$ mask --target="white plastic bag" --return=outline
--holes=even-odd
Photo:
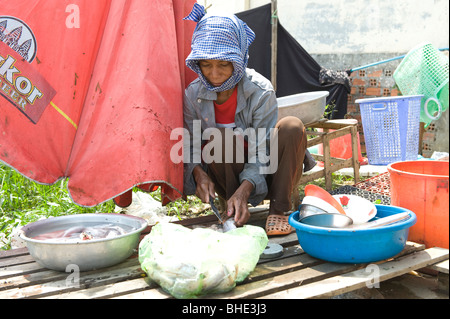
[[[243,227],[234,229],[226,233],[222,233],[209,229],[197,228],[192,230],[181,225],[170,223],[160,223],[153,227],[151,233],[142,240],[139,246],[139,259],[142,268],[152,280],[158,284],[166,291],[176,298],[192,298],[203,294],[227,292],[235,287],[236,283],[243,281],[254,269],[262,253],[267,245],[268,239],[264,229],[255,226],[247,225]]]

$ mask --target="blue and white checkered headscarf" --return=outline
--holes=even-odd
[[[186,65],[191,69],[198,74],[202,82],[209,91],[220,92],[233,88],[242,78],[245,72],[248,62],[248,48],[255,38],[254,32],[241,20],[234,15],[223,16],[206,14],[204,7],[195,3],[192,12],[183,20],[190,20],[197,23],[192,39],[190,55],[186,59]],[[234,70],[232,76],[219,87],[213,87],[203,75],[197,62],[204,59],[229,61],[233,63]]]

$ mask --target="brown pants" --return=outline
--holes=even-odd
[[[278,166],[275,173],[267,175],[266,180],[268,188],[268,193],[266,199],[270,200],[271,210],[278,212],[285,212],[291,209],[291,194],[294,186],[296,186],[302,175],[307,141],[304,127],[302,121],[295,117],[284,117],[275,125],[278,130]],[[240,185],[239,176],[244,167],[244,163],[225,163],[228,161],[222,160],[220,164],[213,162],[208,165],[208,174],[215,184],[216,191],[220,197],[226,200],[230,198]],[[223,159],[225,158],[225,149],[223,149],[222,154]],[[233,140],[233,146],[236,146],[236,140]]]

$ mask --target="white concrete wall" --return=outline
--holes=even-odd
[[[407,52],[412,48],[423,42],[430,42],[435,46],[440,48],[449,46],[449,0],[443,0],[333,0],[278,0],[278,15],[281,23],[310,54],[394,53]],[[270,0],[197,0],[202,5],[211,5],[209,12],[220,12],[235,13],[270,3]]]

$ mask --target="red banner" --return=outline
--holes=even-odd
[[[182,195],[183,167],[170,161],[169,152],[175,141],[170,141],[170,131],[182,125],[182,92],[186,82],[194,78],[184,65],[184,58],[189,54],[190,40],[195,24],[181,20],[191,9],[195,0],[126,0],[122,1],[100,0],[16,0],[1,3],[0,11],[0,160],[26,176],[40,183],[51,184],[62,178],[69,178],[68,186],[71,197],[78,205],[93,206],[126,192],[136,185],[163,185],[163,198],[174,200]]]

